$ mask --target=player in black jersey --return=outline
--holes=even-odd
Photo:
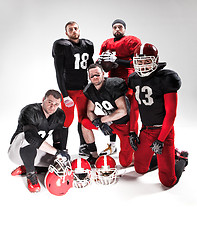
[[[63,110],[66,116],[64,134],[67,142],[68,131],[68,127],[72,124],[74,117],[74,108],[76,104],[78,115],[78,131],[80,138],[80,144],[79,153],[80,155],[89,154],[87,151],[87,146],[82,134],[81,127],[81,120],[85,117],[87,104],[87,98],[84,96],[83,91],[88,82],[87,72],[87,68],[93,61],[94,46],[92,42],[86,39],[80,39],[80,32],[78,24],[72,20],[66,24],[65,28],[68,39],[60,39],[54,42],[52,54],[54,58],[54,63],[56,71],[57,82],[63,97],[61,104]]]
[[[101,66],[97,64],[93,64],[88,67],[89,78],[92,82],[86,86],[84,90],[85,96],[89,99],[87,107],[87,118],[83,119],[82,123],[83,127],[82,128],[86,142],[88,143],[88,150],[92,153],[88,160],[93,166],[98,156],[93,133],[92,129],[99,129],[106,135],[110,135],[114,133],[118,135],[120,139],[120,144],[119,161],[122,166],[126,167],[132,164],[132,160],[133,150],[130,145],[129,140],[129,106],[127,107],[125,95],[128,90],[128,88],[124,80],[116,77],[112,78],[104,78],[104,74],[103,70]],[[95,114],[95,106],[101,109],[104,115],[100,116]]]
[[[181,85],[181,80],[177,73],[171,70],[164,69],[167,63],[158,63],[158,50],[151,44],[146,43],[137,48],[134,52],[134,64],[135,72],[130,75],[128,85],[135,93],[136,100],[134,106],[135,109],[139,109],[142,124],[142,128],[139,137],[135,131],[135,114],[130,116],[130,141],[131,145],[135,151],[134,156],[134,161],[135,169],[137,172],[142,174],[148,172],[151,159],[154,153],[157,155],[160,182],[165,186],[171,187],[177,183],[185,167],[188,163],[188,153],[184,151],[181,152],[175,165],[174,131],[174,121],[176,116],[177,102],[177,92]]]
[[[32,192],[36,192],[40,191],[40,185],[37,179],[36,171],[44,170],[47,171],[48,167],[53,161],[55,159],[54,155],[55,156],[59,154],[65,157],[69,158],[68,154],[65,150],[65,142],[62,136],[62,132],[63,126],[65,119],[65,115],[63,111],[58,107],[61,101],[61,95],[58,91],[54,90],[48,90],[45,95],[41,103],[37,103],[28,105],[21,110],[20,115],[18,121],[18,125],[16,130],[11,139],[10,146],[8,153],[9,156],[12,161],[18,164],[24,164],[13,171],[12,174],[14,176],[24,174],[26,174],[28,182],[28,189]],[[53,138],[53,146],[46,141],[47,137],[52,134]]]

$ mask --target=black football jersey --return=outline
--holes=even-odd
[[[85,88],[83,92],[84,92],[85,96],[95,104],[95,106],[101,109],[104,115],[108,115],[110,114],[117,109],[116,105],[115,100],[122,96],[126,96],[125,95],[128,90],[128,88],[124,80],[120,78],[115,77],[113,78],[106,78],[102,86],[98,91],[91,82]],[[129,112],[128,115],[120,119],[114,121],[114,123],[119,124],[123,124],[129,121]]]
[[[88,81],[87,72],[87,68],[93,61],[94,47],[92,42],[86,39],[80,39],[77,44],[67,39],[61,39],[54,42],[53,46],[52,55],[54,58],[54,62],[56,71],[56,75],[59,88],[65,98],[68,95],[66,90],[82,90],[87,85]]]
[[[63,111],[59,108],[57,110],[54,114],[50,115],[47,119],[45,116],[41,106],[41,103],[34,103],[36,104],[32,104],[28,105],[21,110],[18,121],[18,125],[16,130],[12,138],[10,143],[13,143],[12,142],[16,135],[17,135],[22,132],[26,131],[27,133],[29,130],[29,134],[26,134],[25,137],[29,136],[28,137],[27,141],[31,144],[32,143],[37,147],[39,147],[42,143],[54,130],[62,128],[65,120],[65,115]]]
[[[181,87],[181,80],[177,73],[171,70],[163,69],[166,65],[166,63],[160,63],[156,71],[151,74],[150,76],[146,77],[139,77],[137,73],[133,73],[129,76],[128,83],[128,87],[132,89],[135,93],[135,97],[138,103],[140,114],[141,120],[144,126],[162,125],[165,115],[164,94],[175,92]]]

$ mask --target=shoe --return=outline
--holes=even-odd
[[[109,146],[107,148],[102,151],[99,155],[101,156],[102,155],[111,155],[117,152],[117,148],[114,146],[110,144],[106,144]]]
[[[91,155],[87,160],[90,164],[93,169],[95,166],[96,161],[98,157],[96,158]]]
[[[18,167],[10,173],[12,174],[10,175],[14,176],[26,174],[26,169],[24,165],[22,165]]]
[[[38,192],[39,192],[41,188],[37,178],[36,172],[29,172],[27,175],[27,179],[28,187],[29,191],[33,193]]]
[[[185,160],[186,164],[185,163],[185,168],[188,164],[188,157],[189,153],[186,151],[181,151],[179,159],[181,160]]]
[[[186,163],[185,168],[188,164],[188,157],[189,153],[186,151],[182,151],[180,152],[176,147],[175,152],[175,163],[179,161],[180,160],[185,160]]]
[[[80,144],[79,151],[79,155],[82,156],[88,156],[89,157],[91,155],[89,150],[86,148],[88,147],[87,144],[82,144],[81,146]]]

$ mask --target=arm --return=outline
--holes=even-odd
[[[127,110],[126,105],[125,98],[126,97],[122,96],[115,100],[115,101],[117,108],[114,112],[108,115],[101,117],[101,122],[105,123],[107,122],[111,122],[119,119],[127,115]]]
[[[95,107],[94,103],[90,100],[88,100],[87,109],[87,116],[92,122],[96,117],[97,119],[97,115],[94,113]]]
[[[138,103],[136,99],[135,98],[134,93],[132,97],[132,102],[131,106],[133,109],[133,111],[131,111],[130,116],[130,132],[135,132],[136,129],[138,129],[138,120],[139,112]],[[136,133],[137,135],[137,132]]]
[[[56,42],[55,42],[53,46],[53,50],[54,64],[56,72],[57,83],[60,90],[64,98],[68,96],[68,94],[64,85],[64,71],[65,61],[64,54],[64,50],[63,46]]]
[[[159,141],[164,142],[166,138],[173,126],[176,115],[177,103],[177,93],[175,92],[171,93],[164,94],[164,102],[166,114],[164,119],[161,131],[158,138]]]

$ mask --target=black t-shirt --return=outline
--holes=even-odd
[[[140,114],[141,120],[144,126],[162,125],[165,115],[164,94],[175,92],[180,88],[181,84],[181,80],[177,73],[171,70],[163,69],[166,65],[166,63],[160,63],[157,70],[147,77],[141,77],[135,72],[130,75],[128,81],[128,87],[132,89],[135,93],[135,97],[138,103]]]
[[[63,111],[59,108],[57,110],[54,114],[50,115],[47,119],[45,116],[41,106],[41,103],[34,103],[36,104],[32,104],[28,105],[22,109],[19,116],[17,129],[11,139],[11,144],[16,135],[24,131],[26,140],[31,144],[33,144],[36,148],[40,148],[39,147],[42,143],[54,130],[58,130],[62,128],[65,120],[65,115]]]
[[[90,100],[98,107],[102,110],[104,115],[108,115],[115,111],[117,108],[115,101],[120,97],[125,95],[128,90],[128,88],[124,80],[120,78],[115,77],[113,78],[106,78],[102,86],[99,90],[96,89],[92,83],[88,84],[83,91],[86,97]],[[123,124],[129,121],[129,115],[125,116],[120,119],[114,121],[114,123],[119,124]]]
[[[67,90],[82,90],[87,85],[88,81],[87,72],[87,67],[93,62],[94,47],[92,42],[86,39],[80,39],[77,44],[67,39],[60,39],[55,41],[53,45],[52,55],[54,58],[54,62],[56,71],[56,75],[59,88],[63,95],[63,97],[67,97]]]

